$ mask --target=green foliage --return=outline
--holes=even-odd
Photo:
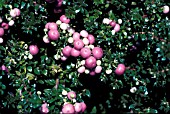
[[[0,104],[0,108],[2,111],[7,113],[9,109],[14,113],[38,113],[43,102],[48,102],[50,113],[58,113],[60,112],[65,101],[69,101],[70,102],[66,96],[62,95],[62,91],[65,90],[68,92],[72,90],[76,92],[77,96],[77,102],[85,102],[87,106],[86,113],[126,113],[130,112],[137,113],[170,113],[169,103],[170,95],[168,88],[170,81],[170,51],[169,43],[170,39],[170,26],[169,14],[164,14],[162,11],[162,6],[166,5],[170,6],[170,2],[167,0],[157,0],[153,1],[149,0],[137,0],[139,1],[124,0],[63,0],[63,12],[56,14],[53,12],[54,4],[50,4],[39,0],[34,1],[32,0],[0,0],[0,14],[3,21],[8,22],[7,17],[9,17],[10,5],[14,8],[19,8],[21,11],[21,15],[15,20],[15,24],[6,31],[3,37],[4,41],[0,46],[0,66],[4,65],[8,68],[9,72],[0,70],[0,93],[1,97]],[[56,22],[63,13],[71,20],[70,25],[72,27],[78,32],[84,29],[95,36],[96,41],[94,45],[102,48],[104,52],[104,55],[102,59],[102,73],[94,76],[91,76],[87,74],[78,74],[77,69],[77,62],[82,60],[80,58],[71,58],[63,63],[60,59],[56,59],[60,54],[64,46],[68,45],[68,39],[70,35],[58,27],[60,34],[60,39],[51,43],[47,44],[42,41],[45,34],[44,29],[46,22]],[[103,24],[103,18],[108,18],[118,22],[118,19],[122,19],[121,30],[113,35],[112,34],[110,25]],[[31,58],[29,52],[28,46],[32,44],[37,44],[40,50],[39,53]],[[125,64],[126,70],[124,74],[120,76],[117,75],[113,72],[119,63]],[[136,91],[131,93],[132,87],[136,87]],[[108,69],[112,71],[111,73],[107,73]]]

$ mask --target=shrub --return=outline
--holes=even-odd
[[[71,112],[90,113],[156,113],[169,113],[169,105],[170,93],[168,92],[170,69],[170,55],[169,50],[170,32],[169,10],[170,2],[167,0],[140,0],[136,1],[126,0],[81,0],[77,1],[69,0],[7,0],[1,0],[0,3],[0,56],[0,96],[1,94],[0,107],[1,113],[58,113],[62,112],[67,113]]]

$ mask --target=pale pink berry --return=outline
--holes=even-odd
[[[120,30],[120,25],[118,24],[116,24],[114,28],[115,32],[121,31]]]
[[[66,56],[62,56],[61,59],[62,61],[66,61],[67,59],[67,57]]]
[[[17,15],[15,10],[13,8],[10,12],[11,17],[16,17]]]
[[[67,30],[69,33],[74,34],[75,32],[75,30],[73,28],[69,27],[68,26]]]
[[[77,112],[78,113],[82,111],[82,104],[80,103],[76,103],[74,104],[75,112]]]
[[[44,43],[49,43],[50,41],[48,38],[44,37],[43,38]]]
[[[88,36],[88,32],[86,30],[82,30],[80,33],[81,36],[87,38]]]
[[[80,38],[80,34],[78,32],[74,32],[76,33],[73,33],[73,37],[74,41],[77,40],[81,39]]]
[[[84,112],[85,111],[87,107],[85,103],[83,102],[81,102],[82,108],[81,112]]]
[[[68,99],[70,99],[71,100],[76,98],[76,93],[74,91],[70,91],[70,93],[69,91],[67,95]]]
[[[16,8],[12,9],[16,12],[16,16],[20,16],[20,9]]]
[[[43,103],[45,104],[42,104],[41,109],[41,113],[46,114],[50,111],[49,110],[47,106],[47,103]]]
[[[83,38],[83,41],[84,45],[88,45],[89,44],[89,40],[87,38]]]
[[[109,18],[104,18],[103,21],[104,24],[108,24],[113,20],[107,19]]]
[[[4,35],[4,29],[2,28],[0,28],[0,37]]]
[[[84,73],[85,72],[85,68],[86,67],[82,66],[78,68],[78,72],[80,73]]]
[[[13,26],[14,24],[14,20],[10,20],[8,24],[9,26]]]
[[[93,44],[95,41],[95,39],[93,35],[91,34],[89,34],[87,38],[88,38],[90,44]]]
[[[95,71],[95,73],[101,73],[102,69],[102,67],[100,66],[96,66]]]
[[[169,6],[164,6],[163,9],[163,13],[165,13],[165,14],[169,13],[169,9],[170,11]]]
[[[68,103],[64,105],[62,109],[62,114],[74,114],[75,112],[74,106],[72,104]]]

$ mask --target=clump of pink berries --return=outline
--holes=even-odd
[[[120,31],[120,25],[122,22],[122,20],[120,19],[118,19],[118,23],[115,23],[117,22],[108,18],[104,18],[103,21],[103,23],[109,25],[113,28],[112,33],[113,36],[115,33]]]
[[[0,30],[0,43],[3,43],[3,38],[1,37],[3,37],[5,33],[6,32],[4,31],[9,29],[9,26],[13,26],[14,24],[14,20],[18,17],[20,16],[20,9],[16,8],[12,9],[12,7],[9,14],[6,15],[6,17],[9,22],[7,23],[8,22],[3,22],[2,18],[0,16],[0,25],[1,23]],[[7,15],[9,15],[9,17],[7,17]]]
[[[89,75],[94,75],[95,73],[101,73],[102,67],[97,65],[97,60],[101,59],[103,55],[103,50],[99,47],[94,47],[95,39],[95,37],[91,34],[90,34],[85,30],[80,31],[80,34],[79,32],[75,32],[75,30],[68,28],[72,33],[72,38],[71,36],[68,40],[69,43],[73,45],[73,46],[68,45],[63,48],[62,51],[63,57],[61,58],[63,61],[67,59],[67,58],[71,56],[76,57],[82,57],[83,61],[79,63],[82,63],[77,66],[79,66],[78,71],[80,73],[84,73],[86,70],[86,73],[90,73],[91,74]],[[63,23],[62,17],[61,15],[60,19]],[[94,73],[92,73],[90,72],[96,72]]]
[[[67,114],[79,113],[83,113],[86,109],[87,107],[85,103],[83,102],[77,102],[76,99],[76,93],[73,91],[71,91],[67,93],[68,92],[64,90],[62,93],[62,95],[68,96],[67,97],[69,101],[70,99],[72,102],[73,103],[67,102],[66,103],[67,100],[65,100],[65,102],[62,108],[62,113]]]
[[[45,25],[45,30],[46,34],[47,32],[49,33],[44,36],[43,40],[45,43],[49,43],[51,41],[58,40],[60,36],[58,29],[59,28],[64,31],[68,31],[71,37],[68,38],[68,43],[69,41],[70,45],[67,45],[62,49],[61,58],[62,61],[66,61],[70,56],[75,57],[82,57],[83,60],[81,62],[79,61],[77,66],[79,67],[78,70],[79,73],[83,73],[85,72],[87,74],[94,75],[97,73],[101,73],[102,69],[101,64],[100,58],[101,59],[103,55],[103,51],[102,48],[96,46],[96,48],[93,44],[95,43],[95,37],[91,34],[90,34],[85,30],[83,30],[79,32],[75,32],[75,30],[69,25],[70,21],[65,15],[62,15],[59,20],[55,23],[56,22],[50,22]]]
[[[95,42],[95,37],[91,34],[87,34],[89,33],[85,30],[82,30],[80,33],[76,32],[74,32],[72,38],[73,36],[73,42],[69,42],[73,44],[73,47],[72,47],[68,45],[67,46],[63,48],[62,53],[64,58],[67,58],[71,56],[76,57],[77,57],[81,56],[83,59],[81,63],[82,66],[78,68],[78,72],[80,73],[84,73],[86,69],[87,71],[87,73],[93,74],[89,72],[91,72],[100,73],[102,69],[102,67],[101,66],[97,66],[97,60],[101,59],[103,55],[103,50],[99,47],[94,47],[94,45],[93,45]],[[80,38],[83,37],[83,39]]]

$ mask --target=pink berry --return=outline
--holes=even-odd
[[[49,113],[49,109],[45,107],[41,107],[41,113],[45,114]]]
[[[78,57],[80,55],[80,51],[74,48],[72,48],[71,51],[71,56],[76,57]]]
[[[39,50],[37,46],[38,45],[30,45],[29,48],[30,54],[35,55],[39,52]]]
[[[62,23],[64,19],[65,20],[68,18],[64,15],[60,16],[60,20]]]
[[[49,43],[50,42],[48,38],[44,37],[43,39],[44,43]]]
[[[1,27],[5,28],[3,29],[8,29],[9,27],[10,26],[6,23],[4,21],[1,25]]]
[[[16,8],[12,9],[16,12],[16,16],[20,16],[20,9]]]
[[[74,34],[75,32],[75,30],[73,28],[69,27],[68,26],[67,30],[69,33]]]
[[[70,19],[66,19],[68,18],[64,15],[63,14],[60,18],[60,21],[67,24],[70,22]]]
[[[63,61],[66,61],[68,59],[66,58],[68,57],[65,56],[61,57],[62,62]]]
[[[82,30],[80,33],[81,36],[87,38],[88,36],[88,32],[86,30]]]
[[[62,52],[64,56],[69,57],[71,54],[71,50],[73,49],[69,46],[67,46],[63,48]]]
[[[120,25],[118,24],[116,24],[114,28],[115,32],[121,31],[120,30]]]
[[[74,106],[72,104],[68,103],[69,104],[65,104],[62,109],[62,113],[65,114],[74,114],[75,112]]]
[[[44,105],[43,103],[41,107],[47,107],[47,103],[44,103]]]
[[[86,67],[82,66],[78,68],[78,72],[81,73],[85,72],[85,68]]]
[[[0,28],[0,37],[4,35],[4,29],[2,28]]]
[[[81,102],[82,108],[82,110],[80,111],[84,112],[85,111],[87,107],[85,103],[83,102]]]
[[[9,26],[13,26],[15,22],[13,21],[15,20],[10,20],[8,23]]]
[[[115,21],[111,21],[109,24],[111,25],[109,26],[115,27],[116,23]]]
[[[49,29],[49,24],[52,22],[48,22],[47,24],[46,22],[45,28],[48,29]]]
[[[164,6],[163,9],[163,13],[165,13],[165,14],[169,13],[169,9],[170,11],[169,6]]]
[[[48,29],[53,30],[57,30],[57,28],[58,28],[56,23],[53,22],[49,23],[48,28]]]
[[[73,35],[74,42],[76,40],[78,40],[80,39],[80,34],[77,32],[76,31]]]
[[[82,104],[80,103],[76,103],[74,104],[75,112],[77,112],[78,113],[82,111]]]
[[[4,65],[3,64],[0,68],[0,70],[2,70],[8,72],[9,72],[7,67]]]
[[[94,47],[92,51],[93,56],[97,59],[101,59],[103,55],[103,50],[99,47]]]
[[[70,19],[66,19],[68,20],[65,21],[63,22],[67,24],[70,23]]]
[[[15,10],[13,8],[10,12],[11,17],[16,17],[17,15]]]
[[[49,110],[47,107],[47,103],[43,103],[45,104],[42,104],[41,109],[41,113],[46,114],[50,111]]]
[[[71,91],[67,93],[68,100],[69,98],[71,100],[76,98],[76,93],[73,91]]]
[[[115,71],[115,72],[117,75],[121,75],[124,74],[126,68],[124,64],[119,64]]]
[[[87,47],[85,47],[81,49],[80,54],[83,58],[88,58],[91,54],[91,50]]]
[[[59,32],[56,30],[49,30],[48,32],[48,36],[50,40],[58,40],[60,36]]]
[[[93,35],[89,34],[87,38],[88,38],[90,44],[93,44],[95,41],[95,39]]]
[[[97,66],[95,69],[95,73],[101,73],[102,69],[102,67],[101,66]]]
[[[5,70],[6,68],[5,64],[4,66],[3,64],[1,67],[1,70]]]
[[[74,42],[74,48],[79,50],[83,48],[84,46],[84,44],[82,40],[80,39],[75,41]]]
[[[92,56],[88,57],[85,61],[85,65],[86,67],[91,69],[95,67],[96,65],[96,58],[95,58]]]

